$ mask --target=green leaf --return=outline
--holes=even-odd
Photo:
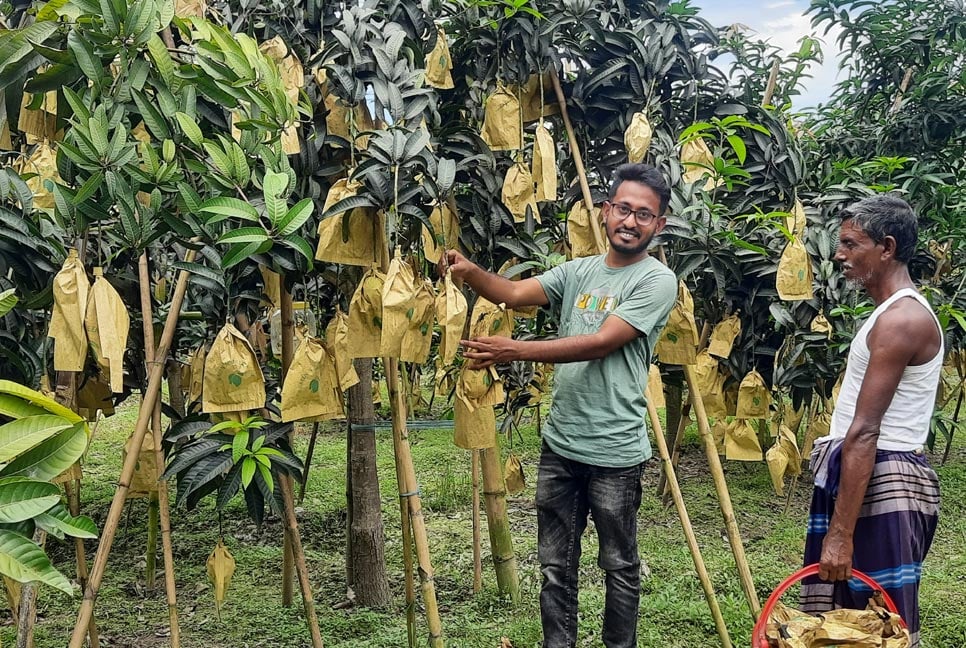
[[[294,250],[300,254],[311,264],[314,260],[314,252],[306,240],[298,235],[293,234],[282,237],[278,242],[281,244]]]
[[[250,485],[255,472],[257,463],[251,456],[245,458],[242,464],[241,477],[243,487],[247,489]]]
[[[68,34],[68,46],[79,66],[87,78],[96,83],[100,82],[105,76],[104,66],[100,59],[95,56],[93,48],[90,42],[81,36],[79,30],[71,30]]]
[[[744,164],[746,157],[746,145],[740,136],[736,135],[729,135],[727,138],[733,149],[737,157],[740,164]]]
[[[9,480],[0,480],[0,523],[15,523],[29,519],[46,511],[60,501],[60,495],[58,487],[50,482],[17,478]]]
[[[277,225],[277,230],[279,234],[284,235],[295,234],[301,227],[311,216],[314,211],[314,201],[310,198],[306,198],[301,200],[292,207],[288,211]]]
[[[262,244],[257,242],[248,243],[232,246],[222,259],[222,268],[226,270],[246,260],[252,255],[257,253]],[[265,238],[270,244],[270,239]]]
[[[182,112],[176,112],[175,116],[185,136],[196,146],[202,146],[204,142],[204,137],[200,128],[193,118]]]
[[[256,243],[260,244],[266,241],[270,240],[270,236],[261,227],[243,227],[226,233],[219,238],[217,242],[230,244],[243,243]]]
[[[78,414],[67,408],[41,393],[12,381],[6,380],[0,380],[0,394],[5,394],[20,398],[34,405],[41,407],[51,413],[65,418],[72,423],[76,423],[85,421]]]
[[[78,423],[59,432],[16,458],[0,470],[0,477],[21,476],[44,480],[49,480],[58,476],[72,466],[83,454],[87,446],[88,438],[85,430],[86,424]]]
[[[153,34],[147,43],[148,53],[163,81],[166,85],[173,88],[176,84],[175,70],[173,61],[168,51],[166,46],[158,34]]]
[[[17,304],[19,300],[15,293],[16,289],[14,288],[10,288],[0,293],[0,316],[4,315],[14,308]]]
[[[274,492],[274,480],[272,476],[271,469],[260,463],[256,465],[261,476],[268,488],[270,492]]]
[[[70,581],[52,566],[49,559],[41,548],[29,539],[10,530],[0,529],[0,573],[20,583],[25,583],[35,581],[46,584],[72,596],[73,590]]]
[[[95,193],[101,186],[104,180],[104,173],[99,170],[89,177],[79,189],[72,201],[73,206],[79,205],[83,203]]]
[[[44,414],[20,418],[0,426],[0,463],[5,463],[65,429],[70,428],[73,424],[62,417],[45,413]]]
[[[232,459],[233,463],[237,463],[248,451],[248,445],[250,434],[247,430],[241,430],[234,435],[232,446]]]
[[[208,214],[212,214],[217,216],[230,217],[252,222],[257,222],[259,217],[258,213],[254,207],[245,201],[233,197],[223,196],[212,198],[207,200],[198,206],[197,213]],[[221,218],[213,218],[206,221],[209,223],[217,222],[225,219]]]
[[[92,539],[97,537],[98,529],[92,519],[86,516],[72,516],[62,503],[58,503],[47,511],[34,518],[34,522],[52,534],[58,531],[67,536]]]

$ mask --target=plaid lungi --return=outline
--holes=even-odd
[[[855,527],[853,543],[853,567],[874,578],[893,600],[909,628],[914,648],[919,644],[919,618],[918,593],[923,561],[931,545],[938,521],[940,495],[938,477],[921,453],[878,450],[876,454],[875,465]],[[811,465],[815,481],[807,531],[804,561],[806,565],[820,561],[823,541],[833,514],[839,484],[842,444],[840,439],[816,445],[812,454]],[[814,613],[840,608],[865,609],[872,590],[856,578],[832,583],[812,577],[803,581],[800,602],[802,611]]]

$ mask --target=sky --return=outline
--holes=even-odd
[[[838,71],[835,42],[835,31],[823,36],[820,31],[811,27],[810,18],[804,14],[809,4],[809,0],[692,0],[692,6],[700,8],[700,15],[716,26],[725,26],[738,23],[750,28],[753,33],[788,52],[797,50],[799,40],[806,35],[813,35],[821,39],[825,62],[820,67],[816,65],[811,68],[812,79],[806,79],[804,93],[793,100],[794,109],[802,109],[827,100],[835,84]]]

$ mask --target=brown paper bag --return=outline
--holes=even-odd
[[[325,330],[325,339],[328,351],[333,357],[336,369],[337,381],[341,392],[345,391],[359,382],[359,378],[348,351],[350,334],[348,320],[348,316],[338,308],[335,314],[328,324]]]
[[[535,221],[540,223],[540,217],[535,198],[533,177],[524,162],[517,162],[509,168],[505,177],[502,189],[501,200],[513,216],[515,222],[525,222],[527,209],[529,207]]]
[[[697,354],[698,334],[694,318],[693,299],[684,281],[679,281],[679,290],[677,300],[669,315],[668,321],[655,347],[655,353],[663,364],[685,365],[691,365],[695,363]]]
[[[802,236],[796,236],[796,238],[787,244],[780,258],[776,275],[776,287],[780,298],[786,301],[805,300],[813,298],[813,274],[811,260],[808,254]]]
[[[715,445],[716,450],[719,455],[725,455],[725,442],[727,431],[730,425],[725,418],[717,418],[713,424],[711,430]]]
[[[484,120],[481,134],[481,138],[493,151],[514,150],[522,149],[521,120],[521,110],[519,102],[515,96],[502,86],[498,86],[496,91],[486,99]]]
[[[695,377],[705,410],[706,415],[715,419],[724,419],[727,415],[727,408],[725,403],[723,386],[726,378],[719,370],[719,362],[709,354],[708,350],[704,349],[695,356]]]
[[[454,442],[458,447],[466,449],[475,449],[492,448],[497,446],[495,411],[492,406],[482,407],[470,410],[464,401],[458,397],[454,399]]]
[[[403,342],[410,321],[406,313],[415,313],[416,279],[412,268],[397,249],[387,272],[383,289],[383,322],[380,352],[381,357],[399,358]]]
[[[800,237],[804,235],[807,224],[807,220],[803,205],[800,200],[796,199],[791,210],[785,218],[785,226],[792,235],[796,237]]]
[[[116,393],[123,391],[123,362],[130,326],[130,318],[122,299],[115,289],[104,277],[102,268],[98,267],[93,270],[95,281],[89,295],[85,318],[85,328],[95,358],[103,373],[108,379],[111,390]]]
[[[666,408],[666,404],[663,383],[659,367],[655,364],[649,365],[648,382],[648,393],[656,409]]]
[[[820,311],[813,319],[810,324],[810,332],[825,334],[828,339],[831,339],[832,333],[832,328],[830,323],[824,315],[824,311]]]
[[[505,462],[504,471],[505,484],[507,493],[511,495],[517,494],[525,490],[525,477],[520,460],[513,452],[509,453]]]
[[[726,359],[730,356],[734,341],[740,333],[741,329],[741,322],[737,314],[735,313],[718,323],[714,328],[710,337],[708,349],[709,353],[722,359]]]
[[[567,222],[567,233],[568,243],[571,250],[571,258],[577,258],[602,254],[606,252],[606,236],[603,231],[601,222],[600,209],[596,207],[592,215],[587,209],[584,201],[580,200],[574,204],[568,215]],[[596,226],[601,233],[600,239],[604,244],[603,246],[598,243],[593,230]]]
[[[555,145],[548,129],[541,123],[536,127],[533,151],[532,170],[532,177],[535,183],[535,200],[540,202],[557,200],[557,171],[555,155]]]
[[[36,209],[53,210],[55,205],[54,194],[45,186],[45,181],[49,180],[54,183],[61,183],[56,161],[56,154],[53,148],[45,140],[35,146],[32,153],[26,157],[21,157],[17,169],[21,175],[30,174],[37,174],[24,181],[33,194],[33,204]]]
[[[246,337],[231,324],[226,324],[217,335],[206,357],[205,362],[202,396],[202,412],[209,413],[240,412],[250,410],[259,410],[265,406],[266,395],[263,375],[252,348]]]
[[[361,103],[351,108],[338,97],[330,91],[326,69],[318,68],[312,71],[314,78],[323,96],[323,102],[326,109],[326,133],[352,142],[354,132],[356,136],[355,144],[358,149],[366,149],[368,141],[368,135],[358,135],[362,132],[375,130],[376,126],[367,108]],[[326,143],[338,147],[334,141]],[[353,125],[350,131],[350,120]]]
[[[25,91],[22,96],[21,108],[17,127],[20,132],[26,135],[26,140],[29,145],[41,142],[58,140],[62,134],[58,132],[56,119],[58,111],[57,90],[52,90],[45,93],[41,105],[38,109],[31,109],[27,107],[34,101],[34,95]]]
[[[831,408],[827,408],[812,418],[809,425],[803,442],[802,453],[804,457],[810,457],[815,441],[818,439],[828,435],[830,431],[832,412]]]
[[[115,412],[112,389],[109,384],[105,382],[99,371],[96,376],[84,376],[77,392],[77,412],[88,421],[97,421],[98,410],[106,417],[112,416]]]
[[[265,56],[276,63],[285,93],[293,107],[297,107],[301,90],[304,86],[304,70],[299,58],[293,53],[288,55],[288,49],[281,37],[276,36],[270,40],[260,44],[259,49]],[[290,155],[302,152],[298,132],[298,122],[291,122],[286,124],[281,134],[281,141],[283,153]]]
[[[802,458],[797,446],[797,441],[793,432],[786,425],[780,425],[779,434],[774,444],[766,453],[766,461],[768,465],[770,476],[777,495],[784,496],[784,477],[801,475],[801,464]]]
[[[198,17],[204,17],[207,10],[207,0],[175,0],[175,15],[181,18]]]
[[[700,137],[695,137],[682,145],[680,157],[684,170],[683,181],[689,184],[697,182],[708,175],[704,188],[708,191],[716,185],[712,178],[714,163],[714,157],[704,140]],[[718,184],[722,181],[719,177]]]
[[[459,242],[460,228],[457,216],[446,203],[441,205],[436,205],[430,215],[429,220],[433,228],[433,234],[424,224],[422,231],[423,252],[428,262],[435,264],[439,262],[445,250],[458,248]]]
[[[380,349],[382,329],[382,296],[386,275],[372,267],[362,277],[351,299],[348,314],[348,327],[352,334],[348,336],[348,354],[350,358],[377,357]]]
[[[748,419],[736,419],[726,429],[725,452],[727,460],[750,461],[762,461],[762,450],[756,430]]]
[[[48,335],[54,338],[54,369],[58,371],[83,371],[87,353],[87,337],[84,326],[90,284],[82,264],[75,249],[70,249],[62,268],[53,279],[53,310]]]
[[[149,430],[144,437],[135,467],[135,471],[127,493],[127,497],[145,497],[153,492],[157,492],[159,488],[158,480],[160,475],[156,460],[156,448],[153,434]],[[131,451],[131,438],[129,437],[124,445],[122,453],[122,462]]]
[[[220,620],[221,608],[226,598],[236,566],[235,559],[220,539],[206,562],[206,567],[209,580],[213,586],[216,611],[216,617]]]
[[[472,312],[469,336],[472,340],[479,337],[496,336],[511,337],[514,329],[513,311],[502,305],[497,305],[482,297],[478,297],[476,301]]]
[[[262,293],[264,298],[260,303],[264,305],[272,306],[277,308],[281,306],[281,275],[275,272],[263,265],[259,263],[259,270],[263,280],[263,286]]]
[[[318,226],[319,242],[315,256],[316,260],[349,265],[368,266],[378,261],[380,252],[385,244],[385,227],[383,215],[369,208],[357,208],[322,220]],[[341,200],[356,195],[363,184],[340,178],[330,189],[325,202],[323,213]],[[345,227],[345,219],[348,219],[348,228]]]
[[[432,51],[425,57],[425,79],[427,84],[438,89],[452,89],[454,85],[451,71],[453,67],[445,32],[442,28],[438,27],[436,42]]]
[[[639,112],[634,114],[631,122],[624,134],[624,141],[628,156],[628,161],[632,163],[638,163],[642,162],[651,142],[653,130],[644,112]]]
[[[417,283],[410,309],[405,312],[406,326],[400,347],[399,360],[423,365],[428,358],[431,345],[435,312],[435,293],[432,282],[426,279]]]
[[[342,397],[338,382],[334,358],[328,352],[322,340],[318,338],[306,337],[294,352],[292,362],[284,380],[281,393],[281,416],[283,422],[305,419],[324,420],[344,417]]]
[[[441,334],[439,346],[439,357],[443,365],[448,365],[452,364],[456,356],[463,333],[468,315],[468,307],[466,299],[462,292],[453,283],[451,272],[448,270],[441,282],[441,286],[436,298],[436,314],[441,330]]]
[[[739,389],[736,417],[744,419],[753,418],[767,418],[771,401],[770,392],[763,379],[756,370],[752,370],[742,380]]]

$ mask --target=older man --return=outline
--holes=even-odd
[[[918,591],[923,561],[933,538],[939,514],[939,480],[923,455],[943,360],[943,336],[938,320],[912,282],[907,265],[913,255],[917,239],[917,218],[908,204],[895,196],[881,195],[862,200],[841,213],[842,223],[836,257],[848,281],[865,289],[877,306],[852,341],[840,394],[836,403],[829,436],[817,444],[811,458],[815,484],[807,533],[805,563],[820,563],[819,577],[805,581],[801,596],[803,609],[814,612],[840,607],[865,608],[871,590],[850,575],[853,568],[871,575],[890,594],[909,627],[915,648],[919,639]]]

